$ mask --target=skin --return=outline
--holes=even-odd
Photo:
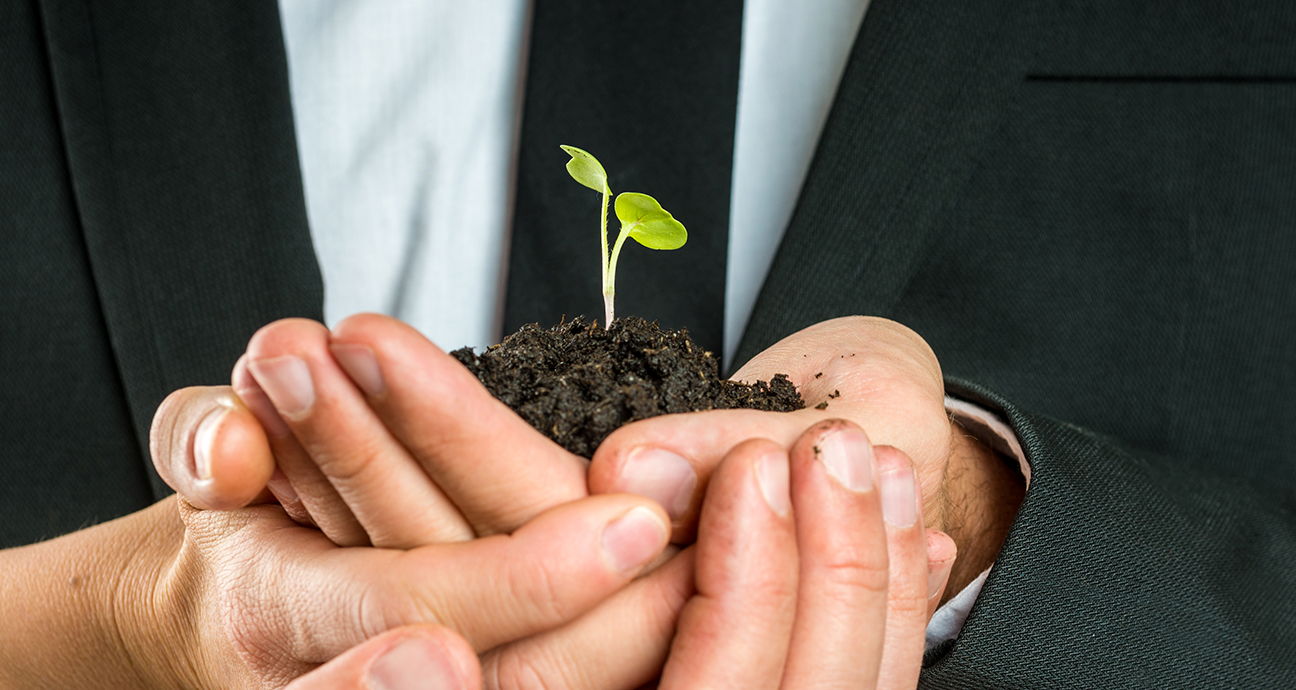
[[[781,572],[782,586],[757,589],[758,599],[722,604],[753,592],[723,584],[771,561],[796,563],[797,580],[839,552],[831,538],[798,531],[803,523],[875,545],[881,530],[889,553],[926,553],[926,558],[890,558],[885,588],[886,640],[868,638],[877,680],[912,688],[921,631],[954,562],[954,543],[942,534],[910,525],[904,544],[874,517],[849,512],[852,502],[804,501],[797,439],[831,414],[864,421],[874,443],[896,447],[898,457],[912,457],[919,494],[943,506],[942,481],[960,443],[941,413],[931,416],[930,371],[919,347],[900,330],[860,335],[866,341],[896,345],[868,361],[882,373],[871,378],[848,367],[832,374],[840,389],[854,379],[895,406],[836,407],[789,422],[727,419],[696,448],[679,446],[692,421],[664,418],[644,434],[625,428],[591,465],[588,495],[585,464],[541,437],[496,402],[453,361],[408,328],[381,317],[360,316],[330,332],[310,322],[278,322],[257,334],[230,387],[179,390],[159,410],[152,439],[155,465],[182,498],[59,540],[5,552],[0,578],[9,632],[0,634],[0,687],[280,687],[299,675],[298,687],[363,687],[379,660],[428,656],[394,654],[406,642],[435,649],[468,687],[479,671],[487,687],[516,687],[542,681],[574,687],[636,687],[666,668],[663,683],[703,678],[755,649],[789,669],[811,668],[804,650],[858,636],[850,621],[877,619],[877,596],[852,603],[857,616],[823,616],[837,627],[785,612],[801,593]],[[684,513],[667,515],[655,501],[617,491],[617,462],[639,445],[684,450],[697,476]],[[668,536],[698,535],[697,545],[638,579],[650,564],[618,567],[601,534],[636,508],[655,516],[629,540],[658,562]],[[813,521],[753,513],[750,476],[759,459],[787,456],[793,512],[836,506]],[[739,613],[763,610],[779,631],[735,648],[707,630],[732,630]],[[311,381],[309,405],[271,388],[284,362]],[[774,519],[769,543],[753,543],[749,523]],[[800,350],[775,350],[768,364],[785,367]],[[879,586],[877,559],[867,565],[874,594]],[[909,387],[895,383],[925,370],[929,377]],[[791,610],[832,610],[828,604],[797,604]],[[819,628],[825,630],[813,645],[796,642]],[[788,687],[811,678],[793,674]]]
[[[391,505],[424,506],[418,526],[468,523],[475,535],[508,531],[542,508],[585,495],[583,462],[542,437],[487,394],[460,366],[410,328],[384,317],[363,314],[341,323],[331,334],[314,322],[292,320],[275,323],[256,334],[234,373],[234,388],[267,430],[284,475],[276,493],[302,522],[318,525],[335,539],[401,546],[390,534],[407,509],[383,512]],[[607,440],[587,472],[591,491],[640,493],[670,504],[635,483],[627,461],[643,448],[667,448],[687,458],[694,474],[693,487],[684,510],[671,512],[675,542],[691,542],[710,474],[729,450],[750,437],[767,438],[787,448],[806,427],[833,416],[848,416],[891,445],[905,449],[914,459],[931,526],[943,527],[950,496],[957,499],[954,526],[971,557],[954,559],[955,544],[937,530],[929,533],[929,567],[937,581],[953,568],[956,587],[970,580],[992,561],[1021,497],[1010,490],[979,501],[986,476],[1012,487],[1012,475],[992,472],[1004,464],[980,444],[958,431],[945,416],[940,368],[927,345],[907,328],[879,319],[852,318],[830,321],[795,335],[754,360],[738,375],[765,378],[778,371],[789,372],[813,404],[817,396],[830,402],[829,409],[788,414],[728,411],[658,418],[630,425]],[[432,484],[421,484],[416,473],[375,493],[358,488],[355,467],[388,467],[421,468]],[[278,392],[262,361],[278,366],[293,358],[310,372],[311,392],[308,396]],[[435,527],[405,538],[408,542],[464,538],[457,528]],[[442,425],[431,420],[472,419],[477,424]],[[999,527],[998,542],[986,525]]]
[[[675,540],[687,540],[701,505],[702,493],[717,462],[738,439],[766,438],[787,447],[806,428],[827,418],[846,418],[867,430],[874,442],[899,448],[913,458],[926,510],[926,525],[952,537],[959,555],[948,590],[953,596],[993,562],[1024,495],[1024,482],[987,447],[961,430],[945,413],[943,378],[935,355],[917,333],[895,322],[868,317],[846,317],[817,324],[784,339],[748,362],[733,377],[741,381],[769,380],[775,373],[785,373],[802,394],[808,408],[792,413],[729,410],[652,418],[624,427],[611,435],[596,452],[588,472],[591,491],[641,493],[671,503],[658,493],[644,490],[645,482],[635,474],[634,457],[647,451],[666,450],[687,460],[697,483],[683,510],[671,511]],[[933,562],[943,561],[944,553],[933,553]]]
[[[955,592],[991,563],[1020,502],[1020,491],[993,453],[957,428],[946,416],[940,367],[929,347],[912,331],[891,321],[858,317],[832,320],[797,333],[753,359],[734,378],[764,379],[787,372],[812,407],[794,414],[728,410],[661,417],[626,426],[606,440],[590,465],[542,436],[495,399],[460,365],[408,326],[379,315],[361,315],[345,320],[331,334],[319,323],[294,319],[274,323],[257,333],[233,373],[234,389],[267,431],[273,456],[260,456],[260,467],[271,467],[276,456],[283,476],[271,484],[281,502],[300,522],[317,525],[337,543],[401,546],[508,531],[543,509],[586,495],[592,493],[627,492],[658,499],[672,515],[675,543],[690,543],[707,477],[726,451],[747,438],[764,437],[788,447],[804,428],[826,418],[841,417],[855,421],[883,444],[898,447],[915,459],[931,529],[944,532],[946,507],[956,498],[955,541],[966,557],[953,561],[954,546],[937,537],[932,559],[937,566],[953,563]],[[684,456],[693,467],[694,485],[686,510],[673,512],[668,500],[645,489],[629,472],[629,459],[644,449],[662,448]],[[267,394],[253,370],[269,381],[263,361],[280,368],[288,360],[309,371],[312,387],[309,407],[300,395]],[[384,468],[369,494],[354,488],[357,467]],[[246,416],[230,433],[255,435]],[[201,408],[215,392],[197,393],[193,404]],[[474,420],[456,425],[430,424],[425,420]],[[986,493],[982,484],[991,480],[1004,491]],[[456,493],[457,501],[449,505],[442,490]],[[247,482],[246,494],[259,488],[254,477]],[[961,478],[956,486],[945,486],[949,475]],[[818,400],[830,403],[827,410],[813,409]]]
[[[454,633],[478,653],[574,621],[629,583],[666,546],[667,524],[658,506],[625,495],[595,497],[548,511],[510,535],[499,535],[463,543],[436,544],[405,551],[338,547],[316,530],[293,522],[279,506],[259,506],[233,511],[199,511],[178,498],[168,499],[142,512],[60,539],[4,553],[5,629],[0,634],[0,687],[132,687],[275,688],[382,632],[405,625],[434,624]],[[605,548],[607,532],[630,519],[634,556],[629,562]]]
[[[876,481],[866,488],[843,485],[813,449],[831,435],[850,435],[859,441],[853,460],[872,477],[907,477],[912,487],[913,466],[904,454],[890,447],[872,448],[861,429],[837,419],[806,430],[790,451],[758,438],[735,446],[716,469],[700,521],[698,543],[666,565],[696,572],[696,589],[687,600],[657,687],[776,688],[833,687],[912,688],[916,685],[929,599],[922,508],[909,488],[910,520],[902,527],[882,505],[894,485]],[[445,688],[477,687],[478,669],[463,645],[454,645],[443,630],[412,627],[386,633],[351,650],[290,686],[299,690],[331,690],[370,687],[371,676],[381,674],[388,683],[407,678]],[[560,674],[544,675],[534,665],[515,670],[532,648],[547,647],[559,655],[565,650],[552,646],[557,632],[530,639],[514,659],[488,661],[481,679],[486,687],[514,687],[508,677],[560,687],[633,687],[608,676],[606,660],[621,660],[625,635],[615,627],[590,657],[562,660]],[[858,527],[850,531],[831,528],[844,520]],[[888,659],[887,654],[902,654],[903,663]]]

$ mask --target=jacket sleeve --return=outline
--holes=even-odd
[[[1144,454],[1086,430],[1023,410],[989,391],[964,382],[949,381],[950,393],[1001,413],[1016,432],[1031,467],[1032,481],[1013,527],[960,636],[928,652],[921,688],[1293,687],[1296,680],[1296,502],[1289,489],[1261,486],[1180,463],[1174,458]]]

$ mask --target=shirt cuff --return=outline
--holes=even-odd
[[[968,402],[945,397],[945,406],[948,413],[967,433],[1005,457],[1016,459],[1028,490],[1032,473],[1016,435],[1000,416],[977,405]],[[979,594],[994,563],[969,584],[935,612],[926,629],[926,649],[930,649],[946,641],[957,638],[971,609]]]

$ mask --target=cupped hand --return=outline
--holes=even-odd
[[[234,369],[232,388],[190,388],[172,394],[159,413],[153,436],[160,474],[198,507],[222,509],[266,499],[266,481],[287,510],[301,522],[316,525],[336,543],[402,547],[510,531],[545,509],[587,495],[585,461],[547,440],[491,395],[457,362],[405,324],[379,315],[359,315],[343,321],[331,334],[319,323],[292,318],[261,328]],[[845,417],[865,427],[877,442],[901,448],[914,459],[932,525],[943,524],[943,502],[936,500],[949,457],[963,440],[945,415],[940,365],[922,338],[900,324],[876,318],[852,317],[823,322],[791,336],[757,356],[734,376],[741,380],[769,379],[776,373],[788,374],[808,404],[796,414],[733,410],[660,417],[633,423],[613,434],[596,453],[588,482],[596,492],[625,491],[656,498],[677,523],[676,541],[688,542],[709,472],[730,448],[746,438],[765,437],[787,446],[809,425],[824,418]]]
[[[476,534],[511,532],[546,510],[585,495],[583,461],[546,440],[496,401],[459,365],[412,330],[392,320],[370,315],[351,318],[330,335],[321,325],[300,321],[277,322],[258,334],[233,376],[241,399],[225,388],[177,392],[155,429],[155,458],[164,477],[201,507],[222,508],[267,498],[261,490],[278,454],[283,472],[269,483],[286,509],[300,522],[320,525],[333,542],[402,547],[467,539]],[[646,440],[641,446],[689,454],[692,480],[682,517],[671,500],[662,501],[677,519],[677,534],[689,531],[712,470],[732,447],[749,436],[766,437],[788,447],[810,421],[843,414],[848,392],[868,387],[883,394],[868,399],[865,410],[906,401],[892,412],[911,412],[921,430],[945,423],[938,366],[923,345],[902,328],[881,323],[881,334],[870,343],[879,351],[842,347],[840,329],[830,328],[801,343],[806,349],[800,371],[784,365],[791,355],[774,348],[745,371],[764,361],[771,364],[761,377],[789,371],[808,397],[829,396],[830,410],[739,418],[729,428],[683,427],[694,443],[678,445],[681,418],[749,414],[720,412],[644,421],[619,432],[624,438]],[[582,668],[572,687],[613,687],[661,667],[679,606],[688,592],[691,558],[680,558],[620,592],[579,621],[493,650],[485,658],[487,677],[501,687],[518,685],[518,679],[564,677]],[[881,428],[881,437],[908,449],[928,468],[941,443],[920,434],[912,439],[898,426]],[[942,580],[954,555],[948,539],[936,532],[931,546],[934,577]],[[601,491],[613,490],[618,473],[615,469],[590,478]],[[882,365],[872,377],[853,376],[853,359]],[[641,485],[624,487],[661,501],[659,490]],[[613,667],[588,662],[605,651]],[[826,386],[833,381],[855,383],[831,390]],[[620,659],[633,660],[625,670],[615,670]],[[862,354],[905,355],[859,359]]]
[[[780,373],[786,374],[802,395],[807,407],[797,412],[779,413],[748,410],[724,410],[651,418],[624,427],[610,435],[595,453],[590,470],[589,484],[594,492],[623,491],[657,498],[676,522],[676,541],[687,541],[701,506],[701,499],[710,474],[733,445],[747,438],[767,438],[787,448],[808,426],[827,418],[847,418],[866,430],[875,443],[897,447],[913,458],[928,511],[928,524],[941,525],[940,486],[953,441],[950,421],[945,411],[943,382],[937,357],[916,333],[895,322],[875,318],[849,317],[823,322],[790,336],[753,358],[732,377],[739,381],[767,380]]]
[[[401,548],[512,531],[545,509],[586,496],[585,461],[550,442],[494,398],[460,364],[407,325],[375,314],[348,318],[330,333],[320,323],[289,319],[269,325],[255,335],[233,373],[233,388],[265,428],[280,474],[269,486],[296,519],[314,524],[338,544]]]
[[[208,516],[198,509],[223,510],[276,501],[283,506],[253,508],[264,515],[290,516],[302,525],[318,525],[321,530],[285,530],[284,534],[325,536],[334,544],[419,550],[433,544],[479,545],[478,535],[520,534],[543,515],[586,497],[585,462],[544,438],[495,399],[463,367],[410,328],[394,320],[371,315],[349,318],[331,334],[318,324],[297,319],[277,322],[259,331],[233,373],[235,387],[193,388],[175,392],[161,407],[154,423],[153,450],[158,471],[195,508],[186,512],[191,530],[228,517],[223,512]],[[563,678],[567,687],[633,687],[654,675],[664,660],[679,609],[691,589],[691,561],[679,558],[613,593],[596,582],[581,584],[590,574],[570,573],[562,585],[607,597],[600,607],[577,618],[556,619],[539,645],[532,634],[498,634],[482,657],[491,687],[518,687],[538,678]],[[478,590],[499,589],[499,602],[513,586],[497,577],[467,578]],[[495,559],[512,559],[520,571],[534,555],[498,553]],[[466,598],[448,583],[440,596],[457,600]],[[551,577],[540,567],[532,573],[542,584]],[[609,664],[589,663],[599,651]],[[608,629],[622,634],[609,644]],[[220,534],[223,528],[205,527],[207,533]],[[525,644],[507,644],[529,636]]]
[[[696,549],[696,594],[687,602],[661,681],[661,688],[805,688],[809,687],[914,688],[917,683],[931,601],[939,598],[944,579],[929,580],[928,553],[913,465],[903,453],[886,445],[874,448],[859,427],[842,420],[826,420],[805,431],[789,450],[765,438],[746,441],[729,451],[713,471],[701,512]]]
[[[697,545],[675,560],[696,568],[696,591],[689,598],[658,686],[665,689],[702,687],[765,688],[846,687],[904,690],[917,686],[929,602],[945,583],[928,579],[928,551],[911,462],[893,447],[872,447],[863,432],[849,422],[831,419],[806,431],[789,451],[767,440],[749,440],[732,449],[715,471],[701,516]],[[428,680],[443,688],[498,687],[500,665],[487,666],[484,675],[462,643],[442,628],[408,628],[372,639],[295,682],[291,690],[360,690],[377,678],[386,687],[424,687]],[[615,632],[590,658],[571,660],[571,675],[602,657],[617,660],[619,636]],[[522,644],[545,646],[544,633]]]
[[[941,368],[931,348],[914,331],[889,320],[866,317],[845,317],[817,324],[788,337],[753,358],[733,376],[739,380],[766,380],[778,373],[786,373],[805,399],[806,409],[789,413],[742,410],[722,410],[652,418],[622,427],[607,438],[594,455],[588,474],[591,493],[632,493],[655,498],[672,517],[675,542],[690,542],[697,523],[707,486],[719,464],[736,444],[750,438],[765,438],[789,448],[805,428],[825,419],[844,418],[865,429],[874,443],[898,448],[912,459],[924,505],[926,526],[953,536],[959,550],[958,564],[951,564],[933,551],[932,569],[954,567],[951,592],[956,592],[992,562],[1020,500],[1019,486],[996,494],[976,487],[1006,480],[1002,462],[982,444],[962,432],[946,413]]]

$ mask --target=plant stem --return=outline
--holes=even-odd
[[[609,278],[609,264],[607,230],[607,221],[610,190],[605,184],[602,196],[601,219],[601,268],[605,307],[605,328],[610,327],[613,316]]]
[[[612,250],[611,258],[607,265],[608,270],[604,285],[605,314],[607,321],[607,326],[611,325],[614,315],[613,306],[615,291],[616,267],[622,247],[629,236],[629,231],[636,226],[623,227]]]

